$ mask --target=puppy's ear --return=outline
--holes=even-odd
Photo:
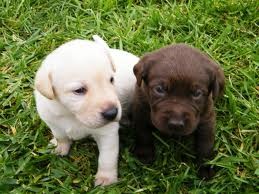
[[[51,75],[49,69],[43,66],[41,67],[40,67],[36,74],[35,81],[35,87],[42,95],[51,100],[53,100],[55,97],[51,81]]]
[[[101,37],[97,35],[93,35],[93,38],[95,42],[101,46],[104,50],[111,64],[113,71],[116,72],[116,67],[112,57],[110,53],[110,49],[108,45]]]
[[[223,71],[219,66],[220,65],[218,65],[214,63],[213,66],[212,73],[213,77],[212,75],[213,80],[212,78],[210,86],[210,91],[212,92],[212,96],[214,99],[222,95],[224,90],[225,83],[225,79]]]
[[[147,66],[143,59],[141,60],[134,66],[133,71],[137,80],[137,85],[140,86],[141,86],[142,80],[145,80],[146,76],[146,66]]]

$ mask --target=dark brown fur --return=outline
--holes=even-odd
[[[207,56],[196,49],[184,44],[175,44],[147,54],[134,66],[134,73],[137,79],[136,89],[133,108],[133,115],[136,131],[136,146],[134,152],[137,157],[144,163],[150,163],[154,158],[154,147],[151,129],[155,127],[165,134],[172,135],[188,135],[194,133],[198,167],[200,176],[207,179],[214,175],[213,169],[208,166],[203,165],[204,161],[212,156],[215,135],[214,130],[215,121],[214,104],[214,99],[223,93],[224,85],[224,75],[220,67]]]

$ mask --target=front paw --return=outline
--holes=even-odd
[[[153,163],[155,157],[154,146],[150,145],[151,146],[136,146],[133,151],[133,153],[141,162],[145,164],[149,164]]]
[[[95,177],[95,186],[106,186],[117,182],[118,181],[116,173],[102,172],[98,172]]]
[[[55,148],[54,153],[57,155],[63,156],[68,155],[70,148],[72,142],[68,140],[69,141],[62,141],[56,140],[54,137],[50,142],[57,147]]]
[[[210,179],[215,175],[215,171],[212,166],[208,165],[204,165],[200,166],[200,167],[198,171],[198,174],[201,179],[209,180]]]

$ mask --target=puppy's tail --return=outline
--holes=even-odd
[[[110,53],[110,49],[108,45],[101,37],[97,35],[93,35],[93,37],[94,41],[98,44],[103,48],[111,63],[112,67],[115,73],[116,69],[116,68],[111,55]]]

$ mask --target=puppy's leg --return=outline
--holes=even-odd
[[[118,130],[115,130],[117,131],[110,134],[102,135],[95,135],[94,138],[96,141],[98,145],[99,153],[98,166],[98,170],[95,179],[95,186],[100,185],[104,186],[107,185],[117,182],[117,168],[119,148],[119,141]]]
[[[66,138],[61,139],[57,138],[54,137],[50,142],[57,147],[55,148],[54,153],[56,154],[62,156],[68,155],[72,141],[70,139]]]
[[[133,152],[136,157],[144,164],[148,164],[152,163],[155,157],[155,149],[153,141],[152,130],[153,127],[149,124],[149,116],[147,116],[151,113],[145,111],[145,107],[144,109],[140,107],[136,107],[134,111],[134,113],[133,117],[136,133],[136,143]]]
[[[134,154],[141,162],[145,164],[149,164],[153,162],[154,160],[155,154],[155,149],[153,141],[152,132],[150,129],[143,127],[139,128],[136,128],[136,144],[134,150]]]
[[[72,142],[72,140],[67,137],[65,133],[65,131],[50,124],[48,124],[51,129],[52,133],[54,137],[50,142],[51,143],[56,146],[55,150],[54,151],[55,154],[63,156],[68,155]]]
[[[213,168],[209,165],[205,164],[206,160],[210,159],[214,156],[214,152],[213,149],[215,137],[214,126],[214,119],[207,121],[199,124],[199,125],[195,133],[195,146],[197,154],[197,163],[199,170],[199,176],[202,178],[209,179],[214,176],[215,172]]]

